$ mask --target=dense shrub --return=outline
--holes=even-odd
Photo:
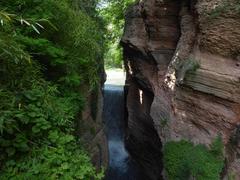
[[[209,149],[203,145],[198,145],[194,146],[193,144],[189,142],[184,140],[177,142],[168,142],[164,147],[164,164],[167,174],[168,180],[185,180],[191,177],[197,180],[216,180],[220,179],[220,174],[224,165],[223,160],[223,145],[221,141],[221,138],[217,138],[213,143]]]
[[[92,8],[86,8],[90,5],[83,6],[85,1],[81,1],[81,7],[78,7],[78,0],[9,0],[0,2],[0,20],[1,24],[0,33],[0,97],[1,101],[0,108],[0,179],[85,179],[100,179],[103,173],[97,174],[79,140],[73,136],[74,134],[75,120],[83,108],[84,102],[82,86],[89,87],[89,91],[95,89],[99,83],[99,74],[103,65],[102,61],[104,52],[103,31],[97,17],[94,5],[98,1],[92,1]]]
[[[48,136],[49,144],[43,145],[40,147],[34,147],[29,155],[17,160],[14,159],[7,161],[0,175],[0,179],[17,179],[15,180],[38,179],[76,179],[89,180],[93,178],[97,180],[103,178],[103,172],[97,174],[94,168],[90,162],[88,155],[80,148],[82,147],[77,146],[73,136],[62,133],[55,130],[56,131],[50,131]]]

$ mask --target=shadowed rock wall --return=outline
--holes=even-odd
[[[105,75],[103,68],[102,67],[100,76],[101,78],[101,86],[92,91],[89,91],[89,87],[83,87],[82,92],[85,92],[86,103],[83,111],[82,114],[79,114],[79,118],[77,118],[77,134],[80,138],[81,142],[83,143],[85,147],[88,151],[91,157],[92,161],[92,162],[99,171],[102,167],[107,168],[108,164],[108,155],[109,157],[107,138],[105,133],[104,130],[105,127],[102,114],[103,114],[103,92],[102,88],[106,78]]]

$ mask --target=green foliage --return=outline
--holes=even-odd
[[[123,33],[124,25],[124,19],[125,13],[128,7],[136,1],[134,0],[102,0],[100,3],[100,13],[103,18],[106,22],[107,30],[106,37],[107,45],[107,51],[105,55],[105,61],[106,67],[109,67],[122,68],[123,57],[122,53],[122,49],[119,44],[121,38]]]
[[[191,58],[186,59],[175,64],[175,69],[181,71],[183,71],[184,73],[191,72],[195,72],[198,68],[199,70],[200,66],[199,62],[195,59],[190,57]]]
[[[109,48],[105,55],[105,67],[108,68],[122,68],[123,66],[122,67],[123,60],[123,56],[122,49],[118,43],[119,43],[119,39],[115,44],[111,44],[110,42],[109,47]]]
[[[1,101],[0,108],[0,179],[15,179],[19,180],[34,179],[102,179],[103,173],[96,173],[95,168],[91,164],[88,156],[79,142],[74,136],[75,120],[82,110],[84,105],[84,101],[82,87],[89,87],[89,91],[96,89],[99,83],[99,74],[102,69],[103,65],[104,41],[102,24],[98,20],[96,8],[97,1],[91,1],[92,5],[90,9],[88,2],[83,0],[65,0],[61,1],[55,0],[9,0],[0,2],[0,8],[7,11],[0,11],[0,97]],[[76,3],[82,4],[81,8],[75,5]]]
[[[223,146],[221,138],[217,138],[212,144],[209,149],[202,145],[198,145],[194,146],[192,143],[183,140],[178,142],[168,142],[164,147],[164,165],[167,172],[168,179],[173,180],[183,180],[188,179],[192,177],[197,180],[216,180],[220,179],[220,174],[222,170],[224,164],[223,153]]]
[[[49,132],[49,144],[45,145],[40,148],[34,148],[30,154],[24,158],[18,161],[14,160],[7,161],[5,166],[2,170],[2,172],[0,175],[0,179],[26,180],[27,179],[53,179],[51,180],[60,179],[74,179],[89,180],[93,178],[99,180],[103,178],[103,172],[96,173],[94,168],[90,162],[88,155],[77,145],[73,136],[69,135],[54,130]]]
[[[24,30],[19,29],[14,33],[17,33],[16,39],[21,42],[20,43],[25,45],[26,50],[49,69],[52,68],[57,69],[53,67],[56,63],[61,64],[61,67],[57,67],[58,74],[63,74],[63,77],[53,77],[71,86],[77,86],[89,83],[93,89],[98,82],[98,74],[103,65],[102,59],[104,51],[104,46],[103,31],[95,20],[96,19],[90,17],[85,13],[80,10],[74,10],[66,0],[60,2],[55,0],[33,1],[15,1],[11,0],[6,2],[1,2],[0,5],[10,7],[13,12],[20,12],[19,17],[32,17],[25,19],[30,19],[34,22],[40,19],[41,21],[45,19],[49,22],[53,22],[55,28],[44,21],[40,24],[44,29],[38,29],[37,31],[41,32],[41,37],[36,36],[36,28],[28,28],[28,25]]]
[[[223,150],[224,146],[222,142],[222,139],[219,137],[217,137],[212,143],[210,147],[210,152],[216,156],[217,157],[221,158],[223,154]]]

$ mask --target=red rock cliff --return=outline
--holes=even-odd
[[[153,136],[153,141],[159,138],[163,144],[168,141],[184,139],[189,140],[197,144],[202,144],[209,145],[217,136],[221,135],[225,146],[226,169],[223,173],[225,177],[229,173],[235,174],[237,179],[240,179],[240,161],[239,157],[240,149],[240,110],[240,10],[236,7],[240,4],[238,0],[191,0],[187,1],[171,0],[142,0],[129,8],[126,17],[126,22],[124,35],[122,38],[122,43],[124,50],[125,65],[127,72],[127,84],[129,88],[127,103],[129,115],[128,120],[128,132],[136,139],[141,139],[141,133],[136,132],[139,127],[136,126],[142,122],[146,122],[155,128],[143,131],[150,136],[156,130],[158,137]],[[158,142],[152,145],[155,154],[162,149]],[[231,143],[231,138],[236,138],[238,142],[233,145]],[[145,162],[150,159],[149,155],[146,155]],[[151,162],[156,164],[159,160]],[[156,173],[154,178],[159,177]],[[146,170],[151,168],[145,166]],[[136,114],[141,117],[136,118]],[[147,147],[141,147],[146,150]],[[148,137],[146,140],[152,139]]]

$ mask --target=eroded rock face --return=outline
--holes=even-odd
[[[93,165],[99,170],[103,167],[107,168],[108,164],[108,149],[106,135],[104,131],[104,126],[102,118],[103,102],[103,96],[101,88],[99,88],[95,91],[93,92],[89,92],[88,87],[84,92],[88,92],[85,94],[86,100],[86,102],[84,110],[79,116],[78,122],[77,133],[80,138],[81,136],[81,142],[84,143],[85,148],[87,149],[91,157]]]
[[[227,178],[228,174],[234,174],[237,179],[240,179],[239,143],[232,143],[233,137],[239,137],[237,134],[240,121],[240,13],[235,7],[240,3],[236,0],[225,1],[221,0],[194,0],[190,1],[168,0],[142,0],[129,9],[126,18],[126,23],[124,35],[122,39],[122,44],[124,48],[125,64],[127,71],[127,84],[129,85],[128,108],[129,114],[128,121],[130,134],[134,134],[135,138],[139,138],[139,134],[134,132],[139,130],[141,122],[153,121],[154,130],[145,131],[149,136],[155,129],[163,144],[168,141],[184,139],[189,140],[197,144],[202,144],[209,145],[217,136],[221,135],[225,146],[226,167],[223,173],[223,177]],[[132,114],[138,114],[143,111],[132,104],[134,96],[130,95],[136,91],[136,85],[139,90],[151,92],[153,96],[150,106],[149,112],[145,112],[143,118],[135,118]],[[191,61],[197,62],[198,66],[195,71]],[[155,151],[157,147],[161,152],[161,144],[153,147]],[[135,144],[131,140],[129,146]],[[141,160],[146,163],[146,158]],[[141,98],[137,102],[141,104]],[[151,179],[157,178],[157,175]]]
[[[126,142],[127,149],[137,162],[141,169],[145,177],[142,177],[142,180],[149,179],[149,180],[162,179],[161,171],[162,167],[161,142],[156,131],[154,127],[153,121],[150,115],[150,109],[153,98],[153,94],[145,89],[140,89],[141,87],[135,82],[131,80],[128,92],[127,101],[128,117],[129,117],[127,126],[128,128]]]

